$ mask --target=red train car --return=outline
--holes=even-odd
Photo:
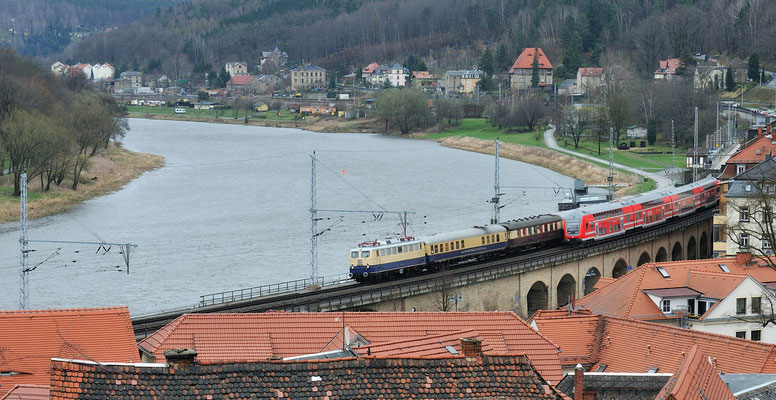
[[[658,190],[633,197],[622,201],[606,203],[560,213],[565,222],[565,240],[586,240],[607,238],[622,234],[631,229],[659,224],[670,218],[686,215],[706,207],[716,204],[719,199],[719,180],[710,177],[691,184],[665,190]]]

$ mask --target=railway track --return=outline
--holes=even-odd
[[[348,308],[357,308],[380,301],[385,301],[439,290],[442,284],[451,287],[455,287],[521,273],[587,257],[650,240],[665,234],[711,218],[715,210],[710,208],[679,219],[621,236],[597,242],[588,242],[576,244],[565,243],[552,247],[480,261],[462,263],[442,271],[412,276],[386,282],[362,283],[351,282],[328,286],[315,290],[308,289],[217,304],[168,311],[155,314],[139,316],[132,319],[136,338],[142,339],[183,314],[190,313],[232,313],[263,312],[271,310],[300,311],[330,311]]]

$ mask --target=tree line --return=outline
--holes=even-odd
[[[193,72],[205,72],[228,61],[238,60],[258,64],[260,52],[279,46],[290,54],[290,62],[312,61],[340,74],[354,71],[369,62],[399,60],[412,53],[432,61],[430,68],[470,68],[480,63],[481,48],[485,42],[494,59],[493,70],[504,73],[524,47],[542,47],[555,66],[557,78],[573,77],[579,67],[598,64],[602,53],[619,50],[638,74],[646,77],[655,70],[658,60],[676,56],[688,61],[696,53],[717,53],[744,58],[755,52],[763,57],[763,61],[774,61],[776,3],[762,0],[735,1],[721,0],[684,1],[680,0],[627,0],[615,2],[606,0],[491,0],[469,1],[425,0],[378,0],[306,1],[252,0],[230,2],[203,0],[165,9],[130,26],[83,40],[70,46],[65,55],[72,60],[98,60],[139,70],[153,65],[151,72],[164,73],[174,79],[184,78]],[[148,64],[149,59],[161,59],[161,63]],[[204,80],[204,73],[193,77]]]
[[[7,167],[13,177],[13,196],[20,196],[21,174],[26,171],[28,182],[39,178],[42,192],[49,191],[52,183],[57,186],[72,178],[72,189],[77,190],[83,172],[92,158],[107,148],[110,141],[123,138],[129,128],[126,119],[126,108],[109,95],[92,88],[85,75],[56,76],[30,59],[19,56],[14,50],[0,50],[0,167],[0,173]]]

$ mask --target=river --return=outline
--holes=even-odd
[[[93,245],[30,243],[30,309],[93,307],[128,305],[133,316],[198,304],[199,295],[310,277],[310,219],[311,153],[316,150],[318,209],[409,211],[410,233],[416,236],[488,223],[492,210],[494,161],[492,156],[446,148],[432,142],[369,134],[316,133],[293,129],[185,122],[132,119],[124,144],[129,150],[159,154],[166,158],[166,167],[146,173],[119,191],[86,202],[66,213],[29,222],[30,240],[101,241],[138,244],[130,254],[130,274],[126,271],[120,250],[114,246],[107,249]],[[319,224],[319,276],[346,274],[349,249],[361,241],[389,236],[399,231],[397,215],[391,214],[322,212]],[[557,186],[571,187],[571,178],[529,164],[501,159],[501,185],[521,188],[504,188],[502,219],[554,211],[563,194],[556,194]],[[13,310],[19,308],[19,223],[0,224],[0,309]]]

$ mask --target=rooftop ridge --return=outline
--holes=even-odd
[[[67,313],[86,312],[93,313],[98,312],[121,311],[125,311],[129,312],[128,306],[114,306],[110,307],[84,308],[56,309],[23,310],[0,310],[0,315],[4,316],[8,316],[30,314],[49,314],[60,313],[62,314]]]

